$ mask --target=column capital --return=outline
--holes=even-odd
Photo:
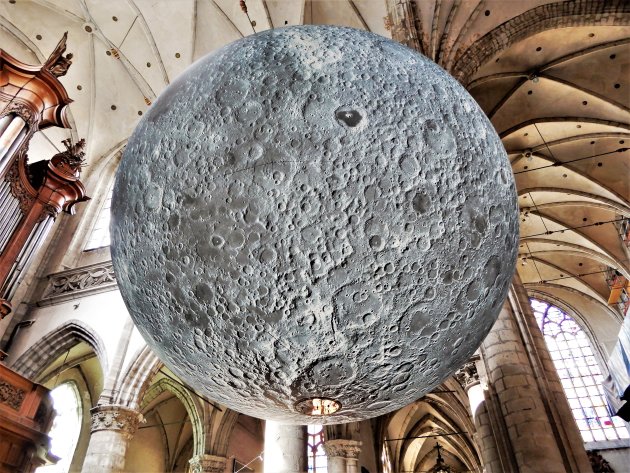
[[[480,381],[479,374],[476,367],[476,361],[480,358],[476,357],[467,361],[460,369],[455,372],[454,377],[459,383],[466,392],[473,386],[479,384]]]
[[[327,440],[323,445],[325,452],[328,457],[339,457],[355,459],[359,456],[361,450],[362,442],[360,441],[341,439]]]
[[[120,405],[102,405],[91,409],[91,432],[93,433],[97,431],[106,430],[119,431],[129,439],[134,435],[139,423],[143,418],[142,414],[136,411]]]
[[[194,455],[189,461],[192,473],[224,473],[227,462],[227,458],[208,454],[201,455]]]

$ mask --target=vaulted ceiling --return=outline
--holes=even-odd
[[[489,117],[503,140],[515,174],[521,212],[521,240],[518,271],[530,294],[563,303],[584,315],[609,313],[610,317],[590,322],[602,342],[614,342],[622,307],[608,304],[610,290],[606,281],[610,274],[605,272],[609,267],[628,277],[630,255],[621,238],[619,228],[622,219],[630,217],[630,28],[626,26],[577,26],[539,32],[517,42],[495,55],[478,70],[468,83],[468,88]]]
[[[589,318],[599,339],[609,348],[614,343],[622,315],[620,306],[608,305],[609,290],[605,270],[612,268],[630,278],[630,255],[619,234],[617,224],[630,215],[630,3],[622,1],[584,2],[467,0],[246,0],[247,13],[233,0],[2,0],[0,7],[0,47],[27,63],[42,63],[65,31],[69,31],[68,50],[74,54],[73,65],[62,81],[75,101],[70,107],[73,130],[51,129],[37,135],[31,146],[30,159],[47,159],[58,150],[63,137],[87,138],[89,166],[84,175],[96,174],[105,160],[123,146],[141,116],[162,90],[193,61],[229,42],[266,29],[298,24],[335,24],[355,27],[393,38],[419,50],[443,66],[465,85],[491,120],[503,140],[515,173],[521,211],[521,242],[518,273],[532,295],[549,299]]]

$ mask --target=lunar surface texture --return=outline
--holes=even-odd
[[[112,252],[118,285],[133,319],[151,348],[175,374],[206,397],[251,416],[291,423],[339,423],[369,418],[395,410],[421,397],[460,367],[473,353],[496,320],[514,270],[518,235],[516,191],[506,153],[490,122],[467,92],[440,68],[420,54],[390,40],[364,31],[328,26],[298,26],[267,31],[234,42],[196,62],[163,92],[140,122],[129,141],[116,178],[112,210]],[[329,398],[339,410],[328,416],[309,416],[309,398]]]

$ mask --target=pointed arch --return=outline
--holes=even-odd
[[[159,381],[152,385],[146,392],[141,402],[140,408],[143,412],[149,404],[163,392],[168,391],[172,393],[183,405],[191,421],[191,425],[193,433],[193,455],[203,455],[205,442],[203,424],[203,411],[197,399],[190,395],[190,392],[181,385],[168,378],[161,378]]]
[[[121,405],[135,410],[139,407],[152,379],[163,365],[162,363],[149,347],[146,344],[138,353],[125,371],[122,384],[118,388],[114,400],[114,404]]]
[[[84,342],[92,348],[97,356],[103,373],[108,373],[108,360],[106,348],[100,336],[89,326],[83,322],[74,319],[68,321],[46,334],[33,345],[12,364],[11,368],[29,379],[36,381],[50,363],[79,343]]]
[[[624,420],[613,417],[606,408],[605,394],[602,384],[603,379],[602,370],[603,365],[597,361],[596,348],[588,334],[577,322],[574,318],[559,307],[542,300],[530,299],[537,324],[543,335],[571,408],[584,442],[617,440],[629,436]]]

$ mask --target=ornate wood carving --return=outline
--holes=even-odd
[[[597,451],[593,450],[588,450],[587,453],[590,462],[594,473],[615,473],[613,468],[610,465]]]
[[[17,227],[5,231],[0,256],[0,319],[11,312],[10,300],[19,282],[19,276],[45,237],[50,226],[49,219],[54,219],[62,211],[73,214],[75,204],[88,199],[79,177],[84,158],[84,139],[75,144],[66,139],[63,143],[67,149],[52,157],[51,161],[28,164],[27,151],[29,140],[37,130],[53,126],[70,127],[66,115],[67,105],[72,101],[58,78],[66,74],[72,62],[72,53],[65,54],[67,37],[65,33],[48,59],[41,65],[28,65],[16,59],[5,51],[0,50],[0,116],[2,126],[0,130],[0,178],[8,182],[13,201],[5,210]],[[22,216],[15,215],[17,199]]]
[[[48,389],[30,381],[0,364],[0,471],[32,472],[39,466],[55,462],[59,459],[48,453],[50,440],[46,434],[49,430],[55,415]]]
[[[68,140],[63,140],[66,150],[57,154],[48,162],[38,162],[31,166],[27,165],[26,151],[21,151],[18,159],[12,166],[7,178],[11,184],[11,191],[14,197],[18,199],[24,216],[0,255],[0,286],[3,292],[1,296],[5,305],[10,298],[7,282],[15,268],[14,264],[23,252],[23,248],[27,245],[38,225],[47,218],[54,218],[63,211],[72,215],[75,211],[75,204],[89,199],[86,195],[84,186],[79,179],[81,167],[84,162],[84,151],[85,141],[81,140],[74,145]],[[0,311],[0,317],[4,315]]]
[[[20,117],[26,122],[30,129],[35,130],[37,129],[37,123],[40,117],[40,113],[36,110],[32,104],[16,97],[6,96],[0,92],[0,102],[8,102],[0,114],[0,118],[9,115],[15,115]]]
[[[0,403],[6,404],[10,407],[15,410],[19,410],[23,402],[25,395],[25,391],[5,381],[0,379]]]
[[[67,32],[46,62],[42,65],[28,65],[13,57],[4,50],[0,50],[0,74],[2,78],[0,90],[0,108],[4,110],[0,117],[12,113],[23,118],[29,126],[29,136],[39,129],[43,129],[53,126],[71,128],[66,115],[68,104],[72,102],[58,78],[66,73],[71,63],[72,54],[63,55],[66,49]]]
[[[55,49],[48,59],[41,68],[48,70],[57,78],[66,74],[72,62],[73,53],[69,53],[65,56],[62,56],[66,49],[67,32],[65,32]]]

